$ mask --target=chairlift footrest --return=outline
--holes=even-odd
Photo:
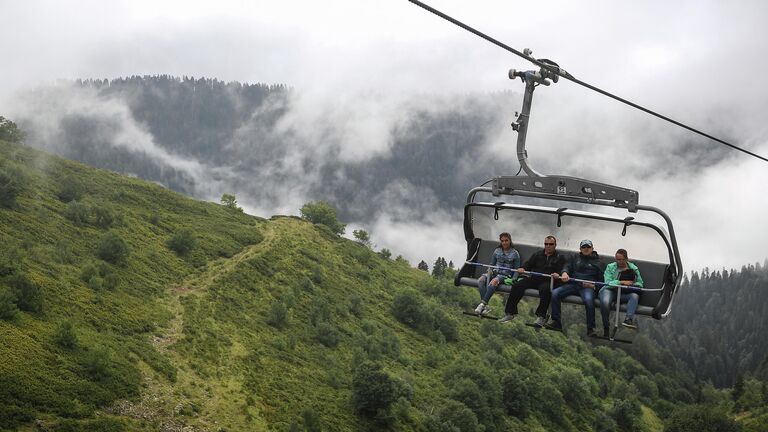
[[[463,314],[466,315],[472,316],[484,319],[489,319],[498,320],[501,318],[497,317],[488,315],[480,314],[478,314],[473,311],[462,311]]]

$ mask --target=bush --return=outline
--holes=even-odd
[[[74,200],[68,203],[65,209],[64,214],[65,218],[72,222],[75,226],[83,226],[87,224],[88,220],[88,209],[85,204]]]
[[[94,380],[99,381],[105,380],[113,375],[110,367],[112,359],[112,352],[108,349],[104,347],[98,347],[88,351],[82,359],[82,366],[87,375]]]
[[[723,410],[706,405],[689,405],[675,410],[672,414],[666,421],[664,430],[667,432],[737,432],[742,430],[741,426],[737,423]]]
[[[283,303],[279,301],[274,301],[271,306],[268,315],[267,320],[267,324],[278,329],[284,328],[287,324],[287,309]]]
[[[395,295],[393,301],[392,312],[396,319],[402,323],[412,328],[420,327],[424,321],[423,308],[423,299],[415,290],[403,290]]]
[[[21,270],[23,261],[21,253],[16,247],[10,247],[5,243],[0,249],[0,277],[12,275]]]
[[[107,207],[100,205],[92,207],[91,211],[93,215],[94,219],[94,224],[101,228],[109,228],[113,224],[114,220],[113,211]]]
[[[67,176],[62,179],[56,196],[63,202],[68,203],[72,201],[81,200],[83,195],[84,189],[82,183],[74,176]]]
[[[8,278],[7,283],[12,288],[16,298],[16,305],[21,310],[34,313],[38,313],[42,311],[43,305],[43,298],[42,293],[39,287],[23,274],[18,274]]]
[[[196,245],[196,239],[192,230],[188,228],[184,228],[172,234],[174,235],[167,241],[167,246],[172,250],[179,255],[185,255],[191,251]]]
[[[338,221],[336,210],[331,204],[321,201],[305,203],[300,210],[301,216],[304,219],[315,224],[318,224],[326,226],[331,229],[332,232],[338,235],[344,234],[346,225]]]
[[[18,308],[16,304],[16,297],[11,290],[4,286],[0,286],[0,319],[9,321],[14,319],[19,312]]]
[[[123,263],[127,257],[129,253],[128,247],[126,243],[117,233],[111,231],[103,236],[97,250],[97,256],[105,261],[115,264]]]
[[[77,345],[77,337],[74,328],[73,324],[69,321],[63,321],[58,325],[54,335],[54,342],[59,346],[66,349],[74,349]]]
[[[9,208],[13,207],[15,205],[16,199],[27,187],[29,180],[25,172],[20,167],[13,165],[2,167],[0,167],[0,205]]]
[[[331,348],[337,346],[341,338],[341,334],[328,322],[322,322],[317,325],[316,330],[316,337],[319,342],[325,346]]]
[[[384,419],[388,416],[391,406],[399,398],[396,381],[384,370],[380,364],[369,362],[362,362],[354,372],[352,382],[353,404],[356,410],[365,417]]]
[[[427,424],[427,430],[430,432],[454,432],[458,431],[465,432],[472,432],[484,430],[479,424],[476,415],[463,403],[452,400],[448,400],[437,410],[436,414],[428,419]]]

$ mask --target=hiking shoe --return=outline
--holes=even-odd
[[[622,323],[623,326],[633,329],[637,329],[638,327],[636,320],[631,318],[626,318]]]
[[[551,330],[562,331],[562,325],[559,321],[553,320],[545,325],[544,327]]]
[[[587,331],[587,336],[590,337],[596,337],[597,335],[597,334],[594,328],[588,328]]]
[[[500,319],[499,322],[502,323],[507,323],[512,321],[516,316],[515,314],[505,314],[505,316]]]
[[[479,315],[480,314],[482,314],[486,306],[485,303],[481,302],[475,309],[474,312]]]
[[[548,320],[548,316],[538,316],[533,324],[534,327],[540,328],[545,326]]]

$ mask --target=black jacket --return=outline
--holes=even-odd
[[[565,256],[556,251],[552,256],[546,256],[543,250],[539,250],[529,257],[529,259],[521,266],[527,271],[531,271],[546,274],[559,273],[565,264]]]
[[[567,272],[570,277],[580,279],[602,282],[603,280],[603,270],[600,264],[600,259],[598,254],[594,251],[589,256],[585,256],[580,253],[574,255],[563,268],[563,272]]]

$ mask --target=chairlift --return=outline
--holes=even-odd
[[[641,293],[637,314],[660,320],[670,315],[674,296],[680,284],[683,270],[672,221],[666,213],[655,207],[640,204],[638,191],[584,179],[559,175],[542,175],[529,166],[525,146],[534,89],[540,85],[548,86],[559,79],[550,69],[568,74],[553,62],[546,60],[548,67],[535,71],[509,71],[509,79],[521,78],[525,85],[523,105],[517,120],[511,126],[518,132],[517,153],[521,169],[518,175],[496,177],[469,191],[464,209],[464,232],[467,243],[467,261],[456,274],[454,284],[477,287],[479,276],[484,273],[501,232],[509,232],[523,261],[533,253],[543,248],[541,242],[547,234],[557,237],[559,251],[577,253],[579,241],[585,238],[592,239],[604,267],[612,260],[614,251],[622,247],[629,252],[631,262],[638,266],[645,282],[645,287]],[[617,305],[612,341],[619,326],[619,310],[626,311],[626,304]],[[563,299],[565,303],[583,304],[579,296],[570,296]],[[528,289],[524,295],[538,298],[538,290]],[[496,291],[509,293],[512,287],[502,284]],[[573,203],[570,208],[561,206],[564,202]],[[524,53],[530,57],[531,51],[526,49]],[[481,194],[491,198],[478,199]]]

